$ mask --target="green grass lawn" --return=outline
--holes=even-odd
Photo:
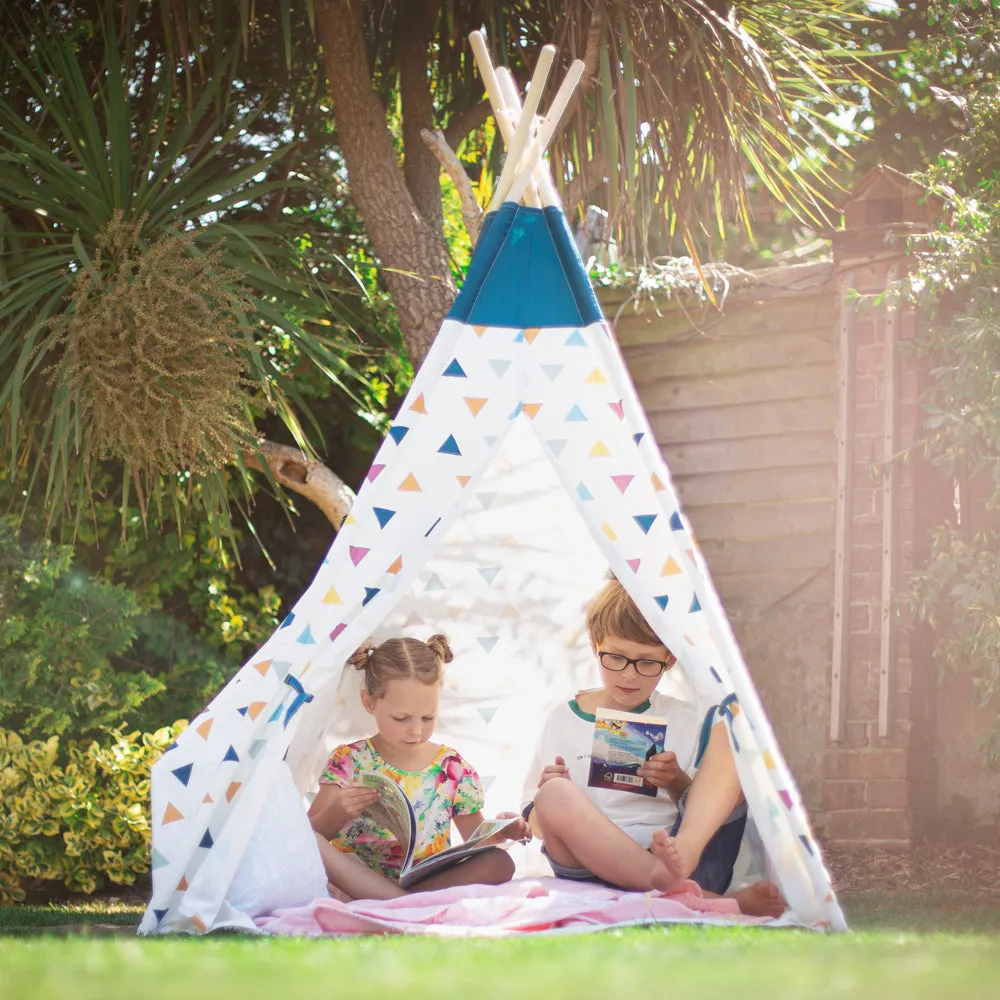
[[[106,998],[192,1000],[203,997],[275,998],[293,1000],[352,998],[451,998],[521,1000],[552,998],[626,997],[630,1000],[683,1000],[715,996],[775,1000],[885,1000],[948,997],[962,1000],[995,999],[1000,993],[1000,900],[940,895],[919,903],[861,893],[845,901],[857,931],[842,936],[743,928],[655,927],[581,935],[491,941],[414,938],[366,938],[350,940],[254,939],[230,936],[201,939],[145,939],[24,933],[23,928],[70,924],[135,922],[135,909],[0,908],[0,1000],[34,997],[56,1000],[102,1000]]]

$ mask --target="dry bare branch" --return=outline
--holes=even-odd
[[[483,212],[476,199],[471,182],[463,166],[452,149],[448,144],[441,129],[430,130],[422,129],[421,136],[428,147],[435,155],[444,169],[455,184],[460,196],[462,218],[473,244],[477,241],[481,227]]]
[[[355,501],[355,493],[322,462],[312,459],[298,448],[264,440],[259,443],[259,454],[247,453],[242,457],[246,466],[264,472],[265,466],[278,484],[307,498],[321,510],[335,528],[339,529]]]

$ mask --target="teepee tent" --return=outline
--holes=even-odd
[[[575,63],[544,118],[535,115],[553,53],[545,49],[522,112],[512,82],[494,74],[479,35],[472,40],[510,154],[462,288],[371,466],[353,509],[310,585],[278,629],[155,765],[152,774],[153,894],[140,931],[201,933],[220,926],[255,926],[233,885],[245,877],[254,837],[274,812],[302,814],[333,743],[365,733],[357,714],[357,672],[343,670],[349,654],[373,632],[449,633],[457,653],[447,681],[438,737],[457,746],[478,767],[488,788],[487,809],[514,808],[548,695],[570,697],[592,663],[583,633],[583,606],[610,567],[680,664],[667,678],[705,708],[721,704],[751,815],[794,920],[810,926],[843,928],[844,922],[796,786],[787,769],[613,337],[593,293],[541,156],[583,68]],[[271,850],[268,865],[296,863]]]

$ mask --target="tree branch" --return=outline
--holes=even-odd
[[[269,471],[274,480],[283,487],[307,498],[321,510],[337,531],[341,527],[355,500],[355,493],[323,463],[309,458],[305,453],[295,447],[262,440],[259,445],[259,453],[247,453],[242,457],[246,466],[262,472]]]
[[[472,185],[467,173],[440,129],[431,130],[425,129],[421,131],[421,137],[431,151],[437,158],[443,168],[455,184],[460,196],[463,222],[474,246],[478,239],[482,223],[482,210],[476,199]]]
[[[444,132],[444,138],[450,148],[454,148],[468,135],[482,126],[492,112],[492,108],[488,99],[484,98],[476,104],[453,116]]]
[[[601,157],[594,157],[584,165],[579,175],[573,178],[565,187],[562,193],[563,204],[568,208],[583,203],[590,191],[604,180],[606,173],[606,166]]]

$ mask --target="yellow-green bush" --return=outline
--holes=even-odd
[[[150,868],[150,828],[148,812],[151,766],[187,723],[180,722],[152,733],[110,731],[107,741],[60,745],[59,737],[26,741],[14,731],[0,729],[0,904],[24,900],[25,886],[37,880],[62,882],[71,892],[92,893],[108,881],[128,886]]]

